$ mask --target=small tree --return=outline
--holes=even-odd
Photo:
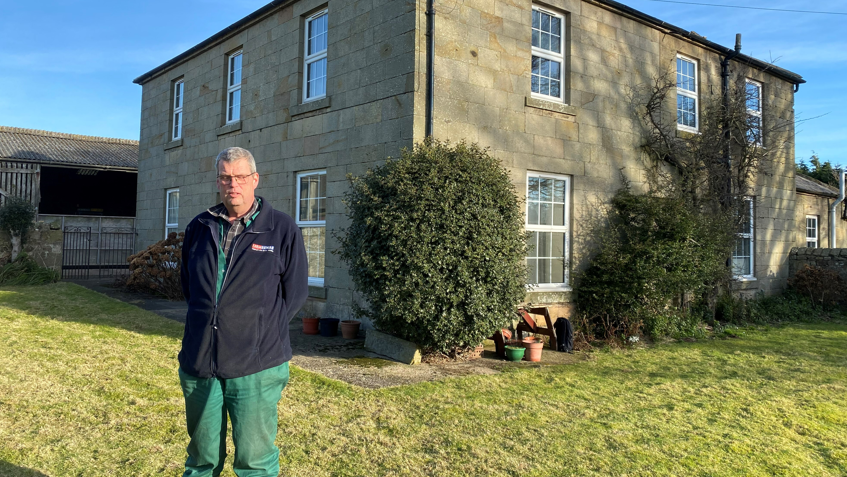
[[[796,172],[803,174],[830,185],[835,187],[839,187],[837,169],[842,169],[842,165],[837,165],[833,166],[829,161],[822,162],[817,154],[813,152],[809,160],[810,165],[803,161],[796,165]]]
[[[523,215],[515,189],[506,171],[497,160],[476,145],[458,144],[454,146],[430,139],[410,150],[404,150],[401,158],[369,171],[362,177],[349,177],[351,188],[344,200],[352,224],[339,235],[341,258],[349,264],[349,272],[357,288],[369,302],[367,307],[354,305],[357,315],[368,317],[378,328],[414,342],[429,350],[444,351],[459,347],[476,345],[509,322],[516,306],[525,295],[527,237],[523,231]]]
[[[29,201],[19,197],[8,197],[5,204],[0,209],[0,227],[10,234],[12,247],[11,254],[12,262],[18,257],[22,247],[26,241],[28,233],[32,227],[36,216],[36,209]]]

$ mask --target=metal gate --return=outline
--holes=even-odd
[[[72,278],[76,279],[89,278],[91,249],[91,227],[85,227],[69,226],[64,228],[63,233],[63,249],[62,272],[62,278]]]
[[[99,233],[92,233],[92,227],[78,226],[65,226],[64,232],[62,278],[79,279],[92,278],[91,270],[96,270],[98,278],[115,277],[129,273],[127,258],[134,253],[135,229],[126,227],[103,227],[99,229]]]

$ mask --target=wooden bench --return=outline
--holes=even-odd
[[[527,332],[536,334],[549,336],[549,345],[550,349],[557,350],[557,339],[552,320],[547,307],[530,307],[518,309],[518,313],[521,319],[516,329],[517,339],[520,340],[523,338],[523,332]],[[538,315],[543,317],[546,322],[546,327],[538,326],[537,321],[530,315]]]

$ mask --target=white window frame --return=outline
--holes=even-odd
[[[570,251],[571,247],[570,226],[570,209],[571,203],[572,181],[570,176],[540,172],[528,171],[525,190],[526,208],[525,229],[527,231],[564,233],[564,245],[563,256],[565,264],[563,275],[564,283],[531,284],[533,290],[544,291],[571,291],[570,280]],[[561,180],[565,181],[564,206],[564,224],[560,226],[550,225],[530,224],[528,211],[529,209],[529,179],[532,177]]]
[[[565,51],[565,43],[566,27],[565,16],[561,14],[539,6],[533,5],[531,11],[536,11],[559,18],[561,27],[559,55],[552,51],[533,46],[531,41],[531,56],[536,56],[551,61],[557,61],[560,65],[560,74],[559,81],[560,85],[558,97],[533,92],[530,85],[531,97],[556,102],[565,102],[565,78],[566,74]],[[532,68],[530,64],[530,81],[532,77]],[[530,20],[530,34],[532,31],[532,24]]]
[[[762,119],[763,102],[762,91],[763,93],[762,83],[749,79],[745,79],[745,105],[748,116],[750,116],[758,118],[759,127],[758,138],[755,144],[759,146],[763,145],[763,117]],[[748,84],[757,88],[758,92],[758,110],[750,109],[748,101],[746,101],[747,89]]]
[[[675,69],[677,76],[679,72],[678,64],[679,60],[692,63],[694,68],[694,92],[680,87],[678,81],[676,89],[677,93],[677,129],[680,130],[695,133],[699,133],[699,121],[700,117],[699,112],[699,65],[697,60],[677,53],[675,60]],[[695,122],[695,126],[693,127],[681,124],[678,111],[678,96],[688,97],[694,100]]]
[[[180,79],[174,83],[173,98],[173,112],[172,119],[173,121],[172,140],[176,140],[181,139],[184,120],[183,110],[184,102],[184,79]]]
[[[165,207],[165,227],[164,238],[167,238],[169,233],[169,229],[177,229],[173,231],[179,232],[178,219],[179,211],[179,188],[166,189],[165,196],[166,194]],[[177,192],[177,202],[175,210],[176,210],[176,217],[170,217],[171,193]]]
[[[819,248],[820,231],[819,224],[819,217],[816,215],[806,215],[806,247],[813,248]],[[809,234],[810,230],[814,230],[815,237],[810,237]],[[814,221],[814,225],[810,228],[810,220]],[[813,246],[808,245],[813,242]]]
[[[750,254],[749,258],[750,266],[750,273],[745,275],[736,275],[733,270],[733,279],[740,281],[755,281],[755,255],[756,251],[755,240],[755,202],[754,197],[743,197],[743,201],[749,215],[749,229],[745,231],[736,233],[736,241],[741,240],[750,240]],[[733,262],[735,258],[735,253],[733,249]]]
[[[326,227],[326,220],[319,220],[315,221],[301,220],[300,212],[301,210],[300,204],[301,196],[301,178],[306,176],[321,175],[326,176],[326,170],[316,170],[312,171],[304,171],[296,174],[296,192],[295,211],[296,223],[301,229],[305,227]],[[308,279],[308,285],[323,287],[324,285],[324,278],[320,277],[310,277]],[[324,276],[326,271],[325,260],[324,262]],[[326,253],[324,249],[324,257],[326,257]],[[322,198],[326,201],[326,196]]]
[[[302,99],[303,103],[310,102],[327,97],[328,71],[325,72],[324,81],[324,94],[311,97],[309,95],[309,66],[313,63],[327,58],[328,42],[327,43],[327,49],[322,50],[311,55],[309,53],[309,40],[310,26],[311,22],[326,14],[327,16],[327,29],[326,33],[328,39],[328,9],[324,9],[311,15],[305,20],[304,37],[304,49],[303,88]]]
[[[226,101],[226,108],[225,112],[226,124],[234,123],[240,121],[240,112],[243,98],[240,96],[238,108],[232,110],[233,114],[230,116],[231,103],[231,98],[234,92],[239,91],[240,93],[243,80],[243,50],[239,50],[227,56],[227,73],[226,82],[227,86]],[[238,84],[233,82],[233,60],[237,57],[241,57],[241,66]]]

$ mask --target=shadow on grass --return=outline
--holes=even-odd
[[[0,460],[0,476],[7,477],[50,477],[45,474],[35,470],[14,465],[5,461]]]
[[[49,285],[22,287],[0,287],[0,307],[10,308],[36,317],[68,322],[74,322],[91,325],[113,327],[145,335],[159,335],[178,339],[182,338],[184,328],[182,324],[85,288],[72,283],[61,282]],[[4,315],[0,309],[0,319]]]

